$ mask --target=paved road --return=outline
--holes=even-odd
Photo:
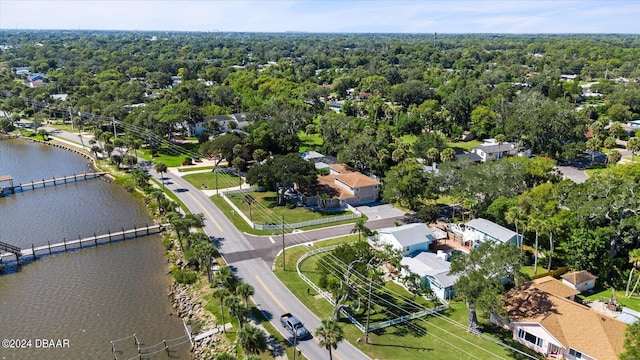
[[[320,325],[320,320],[284,286],[274,274],[271,267],[276,255],[282,248],[282,236],[274,236],[273,243],[269,237],[248,235],[239,232],[220,210],[211,202],[207,195],[190,184],[179,176],[171,172],[163,173],[165,186],[183,201],[189,210],[195,213],[203,213],[205,217],[205,233],[215,239],[215,244],[227,263],[241,280],[252,285],[256,290],[253,299],[273,325],[286,336],[287,332],[280,324],[279,315],[290,311],[302,320],[311,332]],[[353,228],[352,224],[343,225],[285,235],[285,246],[289,246],[349,234]],[[327,351],[318,344],[318,338],[312,340],[300,341],[298,347],[309,360],[326,359]],[[333,353],[335,360],[368,359],[367,356],[348,342],[342,342]],[[369,221],[366,225],[370,230],[393,226],[397,221],[402,221],[401,217]],[[51,129],[54,130],[52,136],[77,144],[79,139],[77,134]],[[154,171],[153,167],[148,166],[149,174],[160,181],[160,175]],[[83,137],[86,146],[90,137]]]
[[[285,312],[291,312],[300,318],[311,331],[320,325],[320,320],[297,299],[279,280],[273,273],[271,269],[272,254],[275,248],[281,247],[281,243],[272,243],[268,238],[254,237],[250,240],[236,229],[206,195],[178,176],[169,172],[164,174],[166,186],[176,194],[192,212],[205,214],[205,233],[216,238],[216,245],[227,262],[239,278],[253,286],[256,291],[253,297],[256,304],[260,307],[272,324],[284,334],[286,333],[279,323],[279,315]],[[318,345],[316,338],[300,342],[299,347],[308,359],[326,359],[327,351]],[[349,343],[345,342],[340,344],[334,354],[336,359],[365,359],[369,358]],[[348,233],[353,226],[334,228],[331,233]],[[284,241],[288,245],[295,243],[299,238],[290,234]],[[314,231],[314,238],[320,238],[321,231]],[[155,177],[160,178],[151,168],[150,173]],[[262,245],[258,250],[253,244]],[[178,189],[182,191],[174,192]]]

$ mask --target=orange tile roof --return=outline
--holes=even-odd
[[[571,296],[575,296],[581,292],[564,284],[560,281],[551,276],[546,276],[533,280],[535,287],[541,290],[554,295],[565,298],[569,298]]]
[[[593,280],[597,279],[598,277],[585,270],[580,270],[582,271],[576,271],[563,275],[562,278],[567,281],[574,285],[576,285],[586,281]]]
[[[337,176],[333,174],[329,174],[331,175],[321,176],[318,177],[318,185],[321,186],[326,185],[330,187],[336,191],[338,199],[348,199],[353,197],[354,195],[352,194],[346,189],[342,187],[335,184],[335,176]]]
[[[587,307],[565,298],[554,295],[537,288],[533,282],[519,288],[510,289],[505,298],[507,311],[511,320],[515,322],[538,323],[542,326],[566,347],[570,347],[585,354],[598,359],[616,359],[624,350],[623,345],[625,332],[627,324],[594,311]]]
[[[346,184],[353,188],[361,188],[367,186],[379,185],[379,182],[367,176],[360,173],[349,173],[347,174],[336,174],[335,177],[337,180],[341,181]]]
[[[353,188],[358,188],[366,186],[379,185],[381,183],[365,175],[346,165],[342,164],[333,164],[329,166],[333,171],[338,172],[338,174],[334,174],[335,178],[341,181],[349,186]]]

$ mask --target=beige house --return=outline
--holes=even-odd
[[[521,287],[512,289],[505,296],[506,308],[510,322],[506,325],[512,332],[515,340],[550,359],[578,359],[601,360],[616,359],[624,350],[623,344],[625,331],[627,326],[624,322],[604,315],[569,299],[566,295],[571,294],[573,289],[561,289],[562,284],[546,279],[536,283],[535,281]]]
[[[329,208],[334,207],[344,207],[348,205],[355,206],[374,202],[378,200],[379,194],[380,182],[377,181],[343,164],[330,164],[328,168],[330,172],[328,175],[318,177],[318,194],[325,193],[330,197],[324,200],[324,205],[322,197],[318,195],[307,198],[307,205]]]

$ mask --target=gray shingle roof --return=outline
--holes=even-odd
[[[471,220],[464,225],[466,226],[475,229],[496,239],[502,242],[505,242],[517,235],[515,232],[502,226],[485,219],[480,218],[476,218]]]
[[[403,257],[401,261],[401,265],[407,265],[410,271],[417,274],[422,277],[426,276],[430,276],[434,278],[444,287],[449,287],[454,285],[459,276],[449,275],[450,267],[450,263],[440,258],[436,254],[429,252],[425,252],[423,251],[412,257]]]
[[[433,230],[423,223],[415,223],[394,227],[386,228],[378,230],[379,233],[388,233],[395,237],[398,242],[404,247],[408,247],[417,244],[429,241]]]

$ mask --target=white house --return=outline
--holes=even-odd
[[[450,263],[444,260],[437,255],[427,251],[422,251],[412,256],[404,256],[401,261],[402,266],[407,268],[408,272],[417,274],[422,280],[433,292],[438,298],[444,300],[451,299],[454,295],[454,290],[453,286],[459,277],[449,274],[450,268]]]
[[[474,247],[478,247],[482,243],[489,241],[495,241],[503,243],[510,243],[518,247],[522,247],[522,236],[511,230],[483,218],[475,218],[464,224],[464,230],[462,233],[463,243],[467,244]]]
[[[598,277],[585,270],[580,271],[576,271],[568,273],[562,275],[562,282],[566,285],[581,292],[593,289],[595,287],[596,281]]]
[[[434,241],[432,233],[432,229],[423,223],[414,223],[395,227],[380,229],[378,231],[378,241],[383,244],[391,245],[394,250],[400,250],[404,256],[422,251],[429,251],[429,245]]]

